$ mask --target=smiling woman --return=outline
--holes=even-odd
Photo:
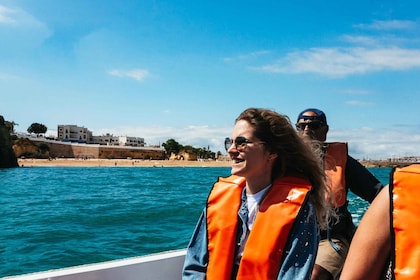
[[[323,172],[320,167],[316,153],[300,139],[287,117],[267,109],[249,108],[241,113],[236,120],[231,138],[225,138],[225,147],[232,161],[231,177],[221,178],[214,185],[209,195],[206,208],[203,212],[188,247],[183,272],[183,279],[240,279],[244,278],[261,279],[308,279],[312,271],[319,239],[318,226],[325,227],[329,209],[326,205],[324,195],[326,188],[323,181]]]

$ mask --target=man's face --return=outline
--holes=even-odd
[[[312,139],[312,140],[325,141],[329,126],[324,123],[318,120],[314,119],[310,119],[311,117],[315,117],[317,116],[315,112],[309,111],[302,114],[302,118],[298,120],[298,123],[296,124],[298,133],[301,137],[306,137]],[[309,118],[304,118],[307,117]]]

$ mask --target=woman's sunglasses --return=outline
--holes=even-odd
[[[299,130],[305,130],[306,126],[310,127],[309,128],[309,129],[314,130],[319,129],[319,128],[324,126],[324,123],[322,122],[310,122],[306,123],[298,123],[296,124],[296,128]]]
[[[240,136],[235,139],[225,138],[225,143],[224,141],[226,152],[230,148],[233,143],[234,145],[236,150],[240,152],[244,151],[247,146],[247,144],[253,143],[256,144],[262,144],[265,142],[254,142],[250,141],[244,137]]]

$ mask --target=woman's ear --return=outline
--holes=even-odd
[[[269,160],[273,160],[277,158],[278,156],[278,154],[276,153],[271,153],[269,156]]]

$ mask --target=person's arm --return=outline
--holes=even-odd
[[[302,210],[295,222],[295,227],[291,235],[290,242],[287,246],[285,252],[287,254],[282,265],[277,280],[310,279],[315,261],[316,256],[319,243],[319,230],[317,223],[314,207],[311,203],[307,203]]]
[[[390,201],[388,187],[384,187],[378,195],[366,212],[361,221],[353,239],[339,280],[374,279],[380,279],[381,274],[389,257],[391,247],[390,226]]]
[[[366,168],[356,160],[350,156],[348,156],[347,159],[345,174],[346,180],[346,184],[351,191],[358,196],[367,201],[368,201],[370,204],[383,187],[382,183]]]
[[[206,215],[204,210],[200,217],[189,244],[187,250],[182,273],[182,280],[193,279],[206,279],[206,274],[208,262],[207,239],[207,232]]]

